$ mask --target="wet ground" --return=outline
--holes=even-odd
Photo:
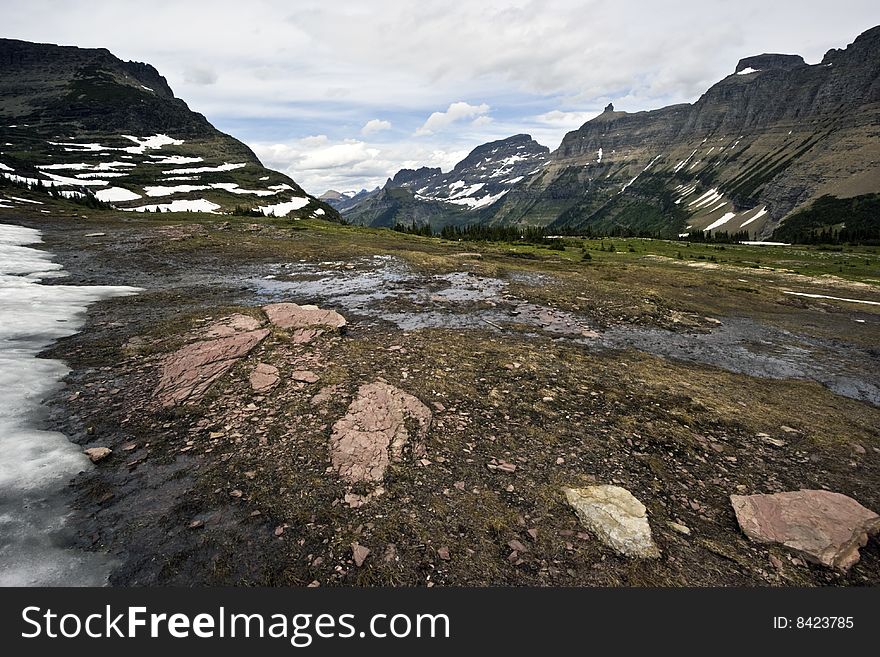
[[[537,331],[562,339],[572,339],[585,348],[633,349],[668,358],[696,362],[751,376],[776,379],[796,378],[816,381],[842,395],[880,406],[880,352],[847,344],[841,340],[828,340],[794,333],[744,317],[729,317],[711,322],[699,331],[676,331],[630,325],[599,329],[585,316],[535,303],[509,293],[509,282],[540,286],[546,275],[515,273],[508,279],[481,276],[466,270],[431,276],[420,275],[403,260],[386,254],[346,261],[309,263],[303,262],[270,265],[264,277],[248,279],[260,301],[294,300],[333,307],[349,315],[389,322],[406,331],[425,329],[480,329]]]

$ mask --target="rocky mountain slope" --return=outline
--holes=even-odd
[[[785,218],[823,196],[847,198],[880,192],[880,26],[863,33],[846,50],[831,49],[819,64],[809,65],[798,55],[764,54],[740,60],[733,73],[714,85],[697,102],[637,113],[618,112],[609,104],[605,112],[566,135],[558,149],[548,156],[530,148],[532,161],[506,176],[507,187],[485,187],[469,195],[441,194],[442,185],[459,179],[433,170],[396,175],[379,196],[345,214],[356,222],[386,225],[389,220],[426,220],[449,224],[448,203],[459,201],[480,210],[469,217],[487,223],[518,223],[548,226],[552,229],[641,232],[668,237],[694,230],[749,232],[752,238],[767,238]],[[498,142],[479,147],[466,161],[473,167],[474,154],[490,151]],[[408,188],[412,193],[395,197],[389,187]],[[426,206],[427,201],[444,200],[444,206]],[[463,179],[460,191],[473,183]]]
[[[92,196],[126,211],[154,210],[228,212],[238,207],[275,215],[339,217],[332,207],[306,194],[291,178],[265,168],[246,145],[214,128],[203,115],[191,111],[183,100],[176,98],[164,78],[149,64],[121,61],[105,49],[86,49],[0,39],[0,185],[4,187],[3,207],[8,207],[25,202],[14,198],[18,186],[29,185],[70,197]]]
[[[549,149],[539,144],[528,135],[522,134],[476,147],[448,173],[443,173],[440,168],[402,169],[381,188],[362,197],[360,201],[343,209],[346,219],[355,223],[376,226],[392,226],[396,223],[429,222],[433,225],[460,224],[474,223],[482,220],[482,211],[495,203],[527,177],[536,174],[547,161]]]
[[[335,190],[328,190],[318,197],[318,199],[330,205],[341,212],[350,209],[372,194],[378,192],[380,188],[378,187],[373,190],[369,190],[363,189],[358,192],[351,191],[345,192],[339,192]]]

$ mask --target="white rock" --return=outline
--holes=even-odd
[[[562,488],[569,504],[575,511],[581,523],[601,540],[605,544],[624,556],[650,558],[660,557],[660,553],[653,541],[645,506],[627,490],[621,487],[610,485],[596,485],[580,488]]]

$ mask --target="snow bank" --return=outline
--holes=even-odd
[[[59,388],[69,369],[60,361],[35,357],[55,340],[76,333],[82,325],[84,313],[89,304],[99,300],[139,292],[138,288],[113,286],[40,285],[40,279],[59,275],[62,266],[52,262],[49,253],[25,246],[41,242],[39,231],[17,226],[0,225],[0,351],[0,386],[4,392],[0,400],[0,531],[4,545],[0,553],[0,586],[98,586],[106,583],[110,565],[104,555],[65,548],[64,523],[69,511],[66,495],[68,480],[92,466],[82,451],[61,433],[36,429],[32,423],[41,412],[41,402]]]

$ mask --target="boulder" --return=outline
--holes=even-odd
[[[293,303],[278,303],[264,306],[263,309],[272,324],[283,329],[306,329],[310,327],[319,327],[324,326],[340,330],[347,324],[344,317],[335,311],[321,309],[313,305],[300,305]]]
[[[822,490],[801,490],[773,494],[731,495],[730,499],[740,527],[749,538],[760,543],[778,543],[800,554],[808,560],[845,571],[859,560],[859,548],[867,544],[868,536],[880,532],[880,516],[843,494]]]
[[[389,463],[402,460],[404,447],[411,439],[406,424],[408,419],[416,428],[416,435],[413,440],[413,454],[417,457],[422,455],[424,450],[422,442],[429,429],[433,414],[419,399],[385,382],[378,381],[360,386],[356,398],[349,406],[346,415],[334,424],[330,441],[331,466],[340,477],[349,483],[382,481]]]
[[[269,334],[268,328],[231,334],[226,337],[200,341],[189,344],[168,356],[164,361],[160,380],[153,394],[154,398],[164,407],[195,401],[201,398],[214,382],[233,367],[237,361],[246,355]]]
[[[108,457],[112,452],[111,448],[103,447],[95,447],[93,448],[85,449],[84,453],[93,463],[97,463]]]
[[[265,363],[258,363],[249,376],[249,381],[252,388],[255,392],[267,392],[276,387],[280,380],[278,368]]]
[[[581,523],[606,545],[622,555],[631,557],[652,558],[660,557],[660,553],[653,540],[645,506],[627,490],[621,487],[610,485],[596,485],[580,488],[562,488],[568,503],[573,508]]]

